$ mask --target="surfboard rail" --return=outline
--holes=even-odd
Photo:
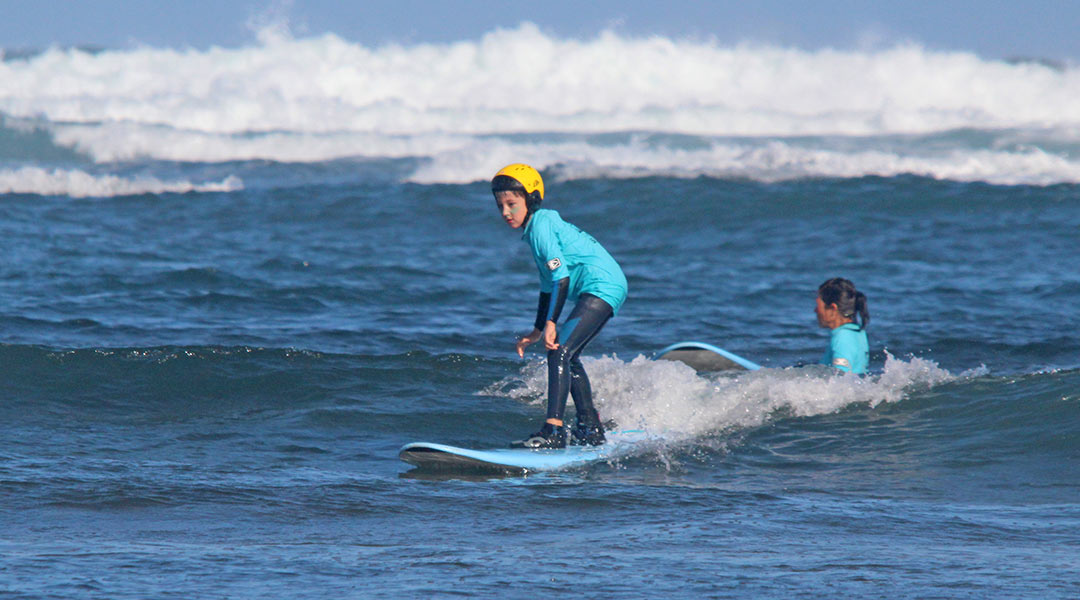
[[[478,470],[490,470],[522,473],[563,469],[603,459],[606,455],[603,446],[570,446],[560,449],[472,449],[427,442],[416,442],[404,445],[399,452],[399,458],[405,462],[424,469],[447,470],[465,469]]]
[[[637,429],[608,432],[608,442],[599,446],[582,446],[570,445],[564,448],[554,449],[501,448],[487,449],[473,449],[428,442],[415,442],[404,445],[399,451],[399,459],[424,470],[461,471],[480,471],[518,473],[552,471],[582,466],[591,463],[615,458],[624,454],[633,444],[647,439],[645,432]]]

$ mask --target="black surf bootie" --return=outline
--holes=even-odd
[[[593,409],[590,414],[576,416],[576,424],[572,431],[572,439],[571,443],[575,445],[587,445],[596,446],[604,444],[606,440],[604,433],[604,428],[597,411]]]
[[[564,448],[566,445],[566,430],[560,426],[555,426],[549,423],[545,423],[539,431],[529,436],[522,440],[512,442],[510,447],[519,448],[542,449],[547,448]]]

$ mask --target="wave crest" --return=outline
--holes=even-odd
[[[921,133],[961,128],[1048,127],[1080,123],[1080,70],[986,60],[969,53],[932,51],[910,44],[875,51],[801,50],[751,45],[723,46],[713,42],[627,37],[608,31],[586,41],[552,38],[527,22],[514,29],[498,29],[470,42],[368,48],[331,34],[299,39],[277,37],[256,47],[180,51],[148,48],[90,53],[76,49],[52,49],[36,57],[0,63],[0,110],[14,116],[72,123],[119,122],[166,125],[176,129],[218,133],[375,131],[390,134],[453,132],[468,134],[561,131],[581,132],[643,130],[715,135],[769,135]]]
[[[0,170],[0,194],[19,194],[62,195],[72,197],[109,197],[148,194],[203,192],[229,192],[243,189],[243,183],[238,177],[230,176],[219,182],[193,183],[189,181],[163,181],[153,177],[128,178],[115,175],[94,175],[81,170],[47,169],[36,167],[23,167],[15,170]]]
[[[410,180],[421,183],[486,180],[494,166],[523,159],[545,169],[576,165],[581,173],[616,176],[688,174],[773,180],[803,177],[891,176],[902,173],[998,184],[1080,182],[1080,69],[1030,62],[1012,63],[983,59],[970,53],[934,51],[910,44],[870,51],[806,50],[653,37],[635,38],[608,31],[586,40],[556,38],[527,23],[456,43],[365,47],[332,34],[298,39],[284,35],[260,36],[261,44],[239,48],[177,51],[151,48],[95,52],[53,49],[36,56],[0,62],[0,114],[41,124],[60,147],[77,149],[99,163],[137,159],[202,162],[262,159],[306,163],[349,157],[427,159]],[[951,139],[957,130],[988,133],[974,146]],[[903,148],[889,136],[920,136]],[[1028,139],[1021,147],[1009,143],[1010,131]]]

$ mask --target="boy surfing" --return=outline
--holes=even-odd
[[[619,309],[627,296],[627,281],[619,265],[593,237],[561,218],[558,212],[540,207],[545,194],[541,175],[528,165],[518,163],[505,166],[492,178],[492,189],[498,210],[509,227],[523,230],[522,238],[530,247],[539,273],[540,293],[533,330],[516,341],[516,351],[522,357],[527,346],[542,340],[548,352],[548,399],[546,419],[540,430],[511,446],[529,448],[563,448],[568,443],[563,418],[568,396],[574,399],[577,421],[571,432],[571,444],[598,445],[605,443],[604,429],[593,403],[590,383],[580,359],[580,353]],[[567,300],[576,304],[562,325],[556,324]]]

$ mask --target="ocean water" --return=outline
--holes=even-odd
[[[251,47],[202,51],[54,49],[8,56],[0,64],[0,483],[0,592],[11,598],[230,598],[569,597],[779,598],[1075,598],[1080,596],[1080,281],[1080,69],[1032,62],[1007,63],[907,46],[860,52],[804,51],[601,35],[589,40],[556,40],[527,25],[455,44],[365,47],[331,36],[297,39],[267,36]],[[534,430],[543,416],[546,368],[538,349],[518,360],[512,342],[533,323],[537,278],[525,244],[499,220],[486,181],[497,168],[520,159],[541,168],[548,185],[546,204],[599,239],[625,268],[631,296],[584,357],[601,413],[620,427],[645,428],[651,441],[620,459],[562,472],[516,477],[416,472],[396,457],[402,444],[419,440],[495,448]],[[859,379],[812,366],[828,340],[812,315],[816,286],[833,275],[848,277],[870,298],[871,375]],[[718,376],[651,359],[659,348],[690,338],[719,345],[765,365],[762,371]],[[514,79],[525,64],[544,77]]]

